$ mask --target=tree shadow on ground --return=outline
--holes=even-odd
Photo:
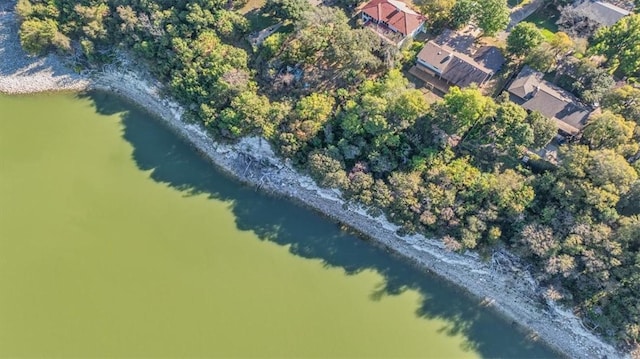
[[[28,55],[21,46],[18,33],[19,29],[19,23],[17,17],[14,13],[13,9],[15,5],[15,1],[0,0],[0,15],[3,19],[0,23],[0,75],[7,76],[27,76],[37,74],[43,72],[50,72],[53,78],[70,77],[77,80],[79,76],[63,66],[59,59],[53,55],[49,54],[45,56],[36,56]]]
[[[150,178],[182,192],[185,196],[206,195],[210,198],[227,202],[234,214],[238,229],[252,231],[261,239],[288,246],[291,253],[304,258],[319,260],[327,267],[342,268],[349,276],[365,270],[375,270],[385,279],[371,293],[370,298],[375,301],[387,296],[397,295],[407,290],[415,290],[421,294],[422,302],[416,310],[416,316],[428,319],[437,318],[447,322],[439,331],[449,335],[463,334],[467,339],[464,345],[465,349],[477,351],[484,358],[537,358],[558,356],[540,345],[531,342],[511,324],[480,305],[480,301],[470,298],[457,288],[427,273],[423,272],[363,240],[340,229],[338,225],[310,210],[305,209],[287,200],[272,197],[237,183],[220,172],[151,116],[108,94],[95,92],[80,95],[91,99],[99,113],[110,115],[120,113],[123,127],[123,138],[133,146],[133,159],[141,170],[151,171]]]

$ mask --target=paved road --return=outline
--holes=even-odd
[[[532,0],[530,3],[522,7],[518,7],[513,9],[510,15],[510,22],[507,27],[505,31],[502,31],[496,34],[496,38],[506,41],[508,35],[513,27],[525,19],[537,10],[544,5],[544,0]]]

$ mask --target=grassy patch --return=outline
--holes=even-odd
[[[244,15],[250,23],[251,31],[259,31],[277,23],[277,21],[271,17],[264,14],[261,9],[265,4],[267,0],[248,0],[243,7],[238,10],[238,12]]]
[[[253,32],[262,30],[268,27],[277,23],[277,21],[272,17],[266,15],[259,9],[255,9],[245,14],[246,19],[249,21],[251,30]]]
[[[255,10],[261,8],[266,2],[266,0],[248,0],[244,5],[244,6],[237,11],[241,13],[241,14],[246,15],[253,10]]]
[[[550,41],[553,39],[555,32],[553,32],[545,28],[542,28],[541,31],[542,36],[544,37],[546,41]]]
[[[559,17],[559,12],[555,9],[551,7],[545,7],[535,12],[524,20],[525,21],[530,22],[536,25],[540,30],[545,39],[550,40],[557,31],[558,33],[558,27],[556,23]]]

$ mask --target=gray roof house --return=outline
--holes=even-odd
[[[582,104],[570,93],[558,87],[547,81],[543,80],[543,74],[527,66],[525,66],[511,84],[508,88],[510,99],[524,108],[530,111],[537,111],[550,118],[555,121],[560,131],[566,134],[574,136],[578,134],[584,127],[592,111]]]
[[[574,9],[586,17],[603,26],[610,26],[614,24],[624,17],[630,14],[630,12],[624,9],[609,3],[601,1],[583,0],[574,4]]]
[[[434,77],[444,80],[447,84],[461,87],[465,87],[474,83],[481,86],[495,74],[504,64],[505,60],[500,50],[492,46],[485,46],[470,54],[461,52],[445,44],[439,44],[434,41],[429,41],[418,54],[415,69]]]

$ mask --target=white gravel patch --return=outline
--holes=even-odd
[[[65,67],[57,57],[52,55],[45,57],[36,57],[28,56],[22,49],[17,34],[18,22],[14,13],[8,11],[4,11],[0,9],[0,92],[14,94],[63,90],[80,90],[86,87],[89,83],[87,79]]]

